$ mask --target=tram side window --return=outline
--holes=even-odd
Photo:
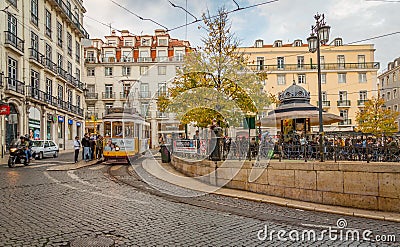
[[[133,138],[134,130],[134,124],[135,123],[127,122],[125,124],[125,138]]]
[[[105,122],[104,125],[104,136],[106,137],[110,137],[111,135],[111,122]]]
[[[122,122],[118,121],[117,122],[113,122],[112,125],[112,133],[113,137],[121,137],[123,136],[122,127]]]
[[[135,133],[134,137],[140,138],[139,133],[140,135],[140,131],[139,127],[140,125],[139,124],[135,124]]]

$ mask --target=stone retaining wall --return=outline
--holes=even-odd
[[[392,163],[377,163],[327,162],[323,163],[295,161],[281,162],[272,160],[266,169],[253,167],[253,162],[233,161],[215,163],[207,160],[195,162],[173,157],[172,164],[177,170],[188,176],[197,177],[204,182],[220,185],[230,188],[245,190],[280,197],[324,204],[375,210],[400,212],[400,164]],[[254,181],[254,174],[261,174]]]

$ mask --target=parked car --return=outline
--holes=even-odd
[[[48,140],[35,140],[33,141],[32,150],[32,157],[34,157],[36,159],[42,159],[45,157],[58,157],[59,149],[58,145],[53,142],[54,141]]]

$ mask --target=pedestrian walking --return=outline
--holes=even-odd
[[[79,140],[79,138],[80,137],[76,136],[74,142],[74,148],[75,152],[74,159],[74,163],[77,163],[78,161],[79,149],[80,151],[81,144]]]
[[[90,142],[89,135],[86,133],[83,138],[81,142],[82,145],[84,150],[84,159],[85,161],[89,161],[90,159]]]
[[[92,136],[89,141],[90,145],[90,160],[93,160],[95,155],[96,155],[96,140],[95,138],[97,137],[93,136]]]
[[[96,145],[97,149],[97,159],[101,159],[103,155],[103,137],[100,135],[99,134]]]

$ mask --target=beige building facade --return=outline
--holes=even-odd
[[[109,108],[118,107],[133,108],[136,113],[142,115],[151,125],[151,147],[158,146],[158,134],[183,133],[184,131],[179,121],[175,119],[175,114],[157,111],[157,100],[159,96],[168,96],[167,88],[176,76],[176,70],[182,66],[185,54],[190,51],[190,42],[172,38],[165,30],[157,29],[153,35],[134,35],[125,29],[119,33],[112,31],[110,35],[105,37],[105,42],[101,39],[91,39],[84,49],[85,55],[85,68],[84,79],[87,84],[87,90],[85,99],[87,107],[86,124],[86,130],[90,133],[103,133],[102,117],[106,115]]]
[[[380,95],[385,101],[385,105],[387,108],[397,112],[399,112],[400,102],[400,96],[399,98],[400,90],[400,57],[388,63],[387,69],[378,76],[379,82],[379,87]],[[400,116],[397,120],[399,130],[400,128]]]
[[[356,125],[355,117],[357,112],[363,108],[365,101],[377,93],[377,72],[379,68],[379,63],[374,61],[374,45],[370,44],[360,45],[344,45],[342,38],[337,38],[327,45],[321,46],[321,66],[322,104],[325,111],[342,116],[344,121],[324,127],[324,131],[352,131]],[[308,45],[301,40],[296,40],[291,43],[284,43],[280,40],[276,40],[273,44],[264,44],[263,40],[256,40],[254,46],[250,47],[242,47],[239,49],[249,57],[249,66],[254,72],[263,71],[267,73],[268,77],[265,82],[264,90],[273,95],[277,95],[282,92],[294,82],[300,85],[310,92],[311,96],[311,104],[318,106],[318,86],[317,57],[316,53],[309,52]]]
[[[83,95],[84,84],[81,80],[81,72],[83,68],[83,50],[81,46],[82,39],[88,38],[88,34],[83,27],[83,15],[86,11],[81,0],[2,0],[0,4],[0,66],[1,79],[0,90],[2,105],[8,105],[11,111],[9,115],[1,117],[1,142],[3,152],[12,140],[28,133],[35,139],[47,139],[55,141],[61,149],[73,149],[73,140],[76,135],[81,136],[84,128]]]

